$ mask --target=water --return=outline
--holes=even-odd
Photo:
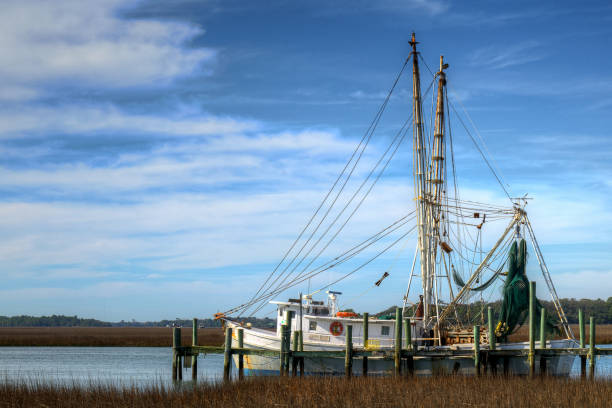
[[[172,352],[171,348],[147,347],[0,347],[0,381],[7,382],[33,381],[59,384],[87,386],[93,384],[145,387],[155,385],[171,385],[171,368]],[[198,358],[198,380],[217,381],[222,377],[223,355],[209,354]],[[612,356],[598,356],[596,370],[596,376],[612,377]],[[580,374],[579,359],[576,359],[571,374],[576,377]],[[188,369],[183,372],[184,383],[189,383],[192,372]],[[598,347],[610,348],[612,345],[603,345]]]

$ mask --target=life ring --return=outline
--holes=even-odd
[[[358,315],[356,313],[352,312],[337,312],[336,315],[338,317],[349,318],[354,317],[358,317]]]
[[[334,336],[340,336],[343,332],[343,326],[341,322],[337,321],[333,321],[330,325],[330,333]]]

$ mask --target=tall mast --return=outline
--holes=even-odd
[[[411,54],[413,63],[413,112],[414,124],[413,128],[414,136],[414,175],[415,197],[417,209],[418,235],[418,242],[420,255],[421,277],[423,289],[423,322],[426,322],[429,316],[429,307],[431,303],[432,291],[429,276],[429,264],[428,266],[430,244],[427,228],[427,205],[426,194],[427,154],[424,139],[422,116],[421,96],[420,81],[418,59],[418,53],[416,49],[417,43],[413,32],[410,43],[412,50]]]
[[[444,223],[444,213],[442,209],[445,169],[445,149],[444,130],[445,132],[444,102],[446,79],[444,70],[449,66],[443,62],[443,56],[440,56],[440,68],[436,75],[438,78],[438,83],[436,107],[436,112],[433,135],[432,150],[429,175],[426,181],[428,189],[429,209],[427,221],[430,237],[429,259],[428,263],[430,266],[429,282],[428,287],[435,287],[435,306],[436,320],[439,319],[438,297],[437,286],[437,277],[442,274],[437,272],[437,262],[438,246],[442,240],[440,228]],[[440,254],[444,257],[444,252]]]

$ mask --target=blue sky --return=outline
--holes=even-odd
[[[0,314],[75,314],[109,320],[207,316],[246,300],[283,254],[324,195],[370,122],[409,51],[409,33],[416,31],[424,60],[434,68],[441,53],[448,62],[449,94],[470,113],[513,194],[534,197],[527,207],[561,297],[612,297],[610,181],[612,82],[609,48],[612,37],[612,6],[607,2],[458,2],[411,0],[403,1],[128,1],[7,1],[0,17],[0,117],[0,224],[0,256],[3,262]],[[328,256],[385,226],[413,208],[409,143],[403,145],[383,179]],[[350,305],[375,311],[399,302],[405,288],[413,243],[402,252],[395,251],[336,288],[351,297],[364,291],[397,258],[389,280]],[[458,131],[455,145],[463,196],[504,203],[503,193],[481,162],[467,137]],[[408,74],[401,81],[358,174],[362,176],[410,112],[411,82]],[[334,279],[331,273],[313,285]]]

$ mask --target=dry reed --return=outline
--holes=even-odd
[[[161,327],[33,327],[31,328],[0,328],[0,346],[127,346],[150,347],[172,347],[172,329]],[[218,328],[207,328],[198,330],[199,345],[222,345],[224,336],[222,330]],[[191,345],[192,328],[182,328],[182,345]]]
[[[368,378],[358,377],[350,379],[325,377],[311,378],[254,378],[240,383],[218,384],[201,384],[194,387],[186,384],[181,388],[168,388],[159,386],[146,389],[97,386],[82,388],[36,385],[0,385],[0,407],[128,407],[355,407],[500,407],[602,407],[609,406],[612,393],[612,382],[604,380],[588,381],[548,378],[531,380],[523,378],[449,376],[428,378]]]

